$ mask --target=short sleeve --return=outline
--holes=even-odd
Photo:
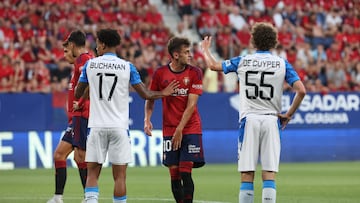
[[[191,69],[191,77],[192,83],[189,92],[195,94],[201,95],[203,90],[202,83],[202,79],[203,77],[201,69],[195,67]]]
[[[79,78],[79,82],[88,83],[87,75],[86,73],[87,67],[89,63],[89,61],[87,61],[84,65]]]
[[[297,80],[301,80],[300,79],[297,73],[293,68],[291,64],[286,60],[285,61],[286,70],[285,77],[286,82],[292,86],[294,82],[299,81]]]
[[[135,66],[131,63],[129,63],[130,65],[130,83],[131,85],[135,85],[140,83],[142,82],[139,74]]]
[[[228,60],[224,60],[222,63],[222,68],[224,73],[226,74],[230,72],[237,72],[238,66],[241,60],[241,57],[239,56],[232,58]]]

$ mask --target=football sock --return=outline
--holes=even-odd
[[[191,172],[192,172],[193,162],[180,162],[179,167],[180,175],[183,183],[184,199],[183,203],[191,203],[193,202],[194,186],[194,185]]]
[[[62,160],[60,161],[55,161],[55,194],[63,195],[64,187],[66,182],[67,174],[66,161]]]
[[[264,180],[263,182],[262,199],[262,203],[275,203],[276,201],[276,185],[274,180]]]
[[[254,201],[254,187],[252,182],[242,182],[240,187],[239,198],[239,203],[253,203]]]
[[[126,203],[127,199],[127,198],[126,194],[125,196],[118,197],[114,196],[113,199],[113,203]]]
[[[171,178],[171,187],[174,198],[175,199],[177,203],[183,203],[183,189],[181,181],[180,173],[178,168],[170,168],[169,170]]]
[[[77,163],[80,177],[83,188],[84,190],[85,188],[85,187],[87,176],[87,166],[86,162],[81,162],[83,163]]]
[[[86,187],[85,190],[85,197],[86,203],[98,203],[99,192],[99,188],[97,187]]]

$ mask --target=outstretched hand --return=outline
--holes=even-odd
[[[166,96],[168,96],[174,93],[175,93],[176,90],[179,86],[179,81],[176,81],[174,80],[170,82],[168,86],[164,89],[163,88],[162,93]]]
[[[211,46],[211,42],[212,38],[211,36],[205,36],[203,40],[201,41],[200,46],[202,51],[209,50]]]
[[[278,114],[278,118],[280,119],[281,127],[281,128],[283,131],[291,119],[291,116],[290,116],[286,114]]]

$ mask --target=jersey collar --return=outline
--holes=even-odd
[[[104,53],[103,55],[107,55],[116,56],[116,54],[111,52],[106,52],[108,53]]]
[[[257,50],[256,53],[270,53],[272,52],[268,51]]]

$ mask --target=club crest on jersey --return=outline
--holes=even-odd
[[[186,86],[188,85],[190,81],[189,77],[184,77],[183,82]]]

